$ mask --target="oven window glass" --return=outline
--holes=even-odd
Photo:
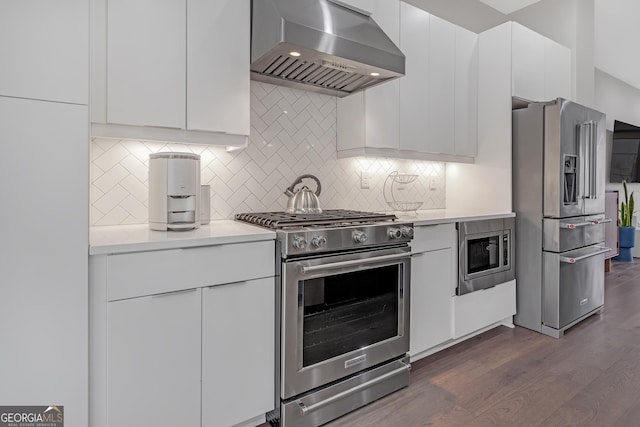
[[[303,318],[303,366],[309,366],[342,354],[397,336],[399,332],[398,308],[399,300],[399,284],[401,280],[401,264],[308,280],[301,282],[304,297]]]
[[[481,238],[467,240],[467,274],[472,274],[494,269],[500,267],[500,255],[499,250],[500,236],[489,236]]]

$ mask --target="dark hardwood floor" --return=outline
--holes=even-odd
[[[632,263],[613,263],[611,272],[606,273],[605,306],[602,314],[593,316],[568,330],[563,338],[558,340],[518,327],[514,329],[499,327],[413,364],[410,386],[328,424],[332,427],[490,426],[640,426],[640,262],[636,260]]]

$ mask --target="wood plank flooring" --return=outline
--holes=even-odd
[[[558,340],[518,327],[514,329],[499,327],[413,364],[410,386],[328,424],[332,427],[505,426],[640,426],[640,262],[636,260],[632,263],[612,263],[611,272],[606,273],[605,306],[602,315],[595,315],[568,330],[563,338]]]

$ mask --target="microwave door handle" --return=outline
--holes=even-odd
[[[502,259],[502,266],[505,270],[509,268],[511,264],[511,255],[510,257],[511,249],[511,238],[510,233],[506,232],[502,232],[502,245],[500,255]]]

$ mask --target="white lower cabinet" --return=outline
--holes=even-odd
[[[189,290],[112,302],[108,304],[107,375],[107,410],[109,426],[115,426],[196,427],[200,425],[201,335],[201,289]]]
[[[90,257],[90,373],[90,427],[201,427],[255,426],[264,422],[266,413],[275,408],[275,315],[274,240],[189,248],[94,256]]]
[[[452,337],[452,297],[455,291],[455,276],[457,257],[455,249],[457,236],[454,224],[437,224],[439,225],[417,226],[414,230],[414,238],[412,242],[410,330],[410,352],[411,360],[416,360],[431,353],[433,348],[449,341]]]
[[[452,248],[447,248],[434,251],[421,253],[413,255],[411,269],[412,274],[411,301],[410,350],[410,355],[413,359],[417,355],[452,338],[452,305],[451,284],[453,280],[452,275]]]
[[[512,317],[516,312],[516,282],[513,280],[490,288],[469,293],[465,295],[457,296],[453,298],[454,321],[454,332],[453,337],[457,339],[497,323],[503,322],[512,325]]]
[[[202,425],[207,427],[230,426],[247,420],[247,415],[253,416],[266,413],[274,407],[274,387],[275,321],[274,317],[275,297],[275,283],[273,277],[206,288],[202,289]]]
[[[502,325],[513,326],[512,317],[516,312],[515,280],[486,289],[459,296],[455,294],[458,283],[458,236],[455,224],[450,223],[415,227],[412,243],[410,329],[410,359],[414,361],[453,345],[496,326]]]

